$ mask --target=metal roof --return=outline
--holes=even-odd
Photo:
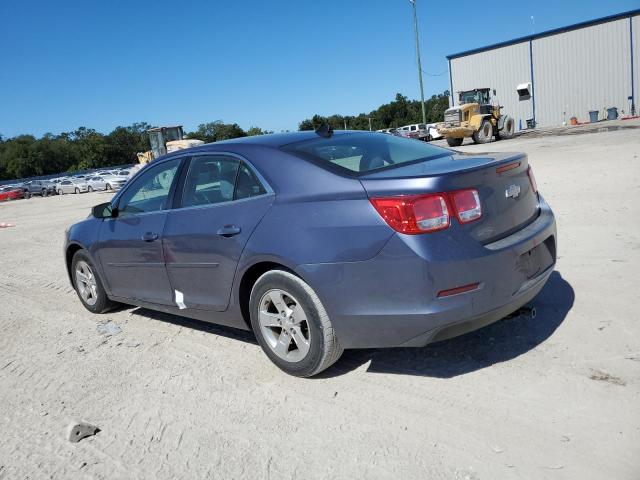
[[[481,52],[495,49],[544,37],[555,35],[566,32],[613,21],[640,15],[640,9],[636,9],[629,11],[620,13],[583,22],[572,24],[567,26],[554,29],[501,42],[461,52],[448,55],[445,57],[449,60]]]

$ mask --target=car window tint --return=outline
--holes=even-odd
[[[118,207],[119,215],[146,213],[165,209],[170,190],[180,163],[180,159],[174,159],[151,168],[138,178],[123,194],[119,202]]]
[[[234,197],[234,199],[240,199],[249,198],[267,193],[263,186],[252,171],[243,163],[240,167],[237,176]]]
[[[216,204],[234,200],[234,187],[240,163],[239,161],[233,158],[217,156],[201,156],[192,159],[184,184],[182,207]]]

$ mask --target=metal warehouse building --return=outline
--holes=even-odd
[[[534,119],[537,126],[553,126],[568,123],[573,115],[580,121],[589,121],[589,111],[600,111],[600,119],[605,118],[607,108],[616,107],[621,115],[631,113],[632,105],[638,110],[637,95],[639,85],[640,9],[527,36],[447,56],[449,63],[451,105],[459,105],[457,92],[477,88],[490,88],[496,90],[495,100],[504,106],[503,112],[513,117],[517,128],[526,128],[526,119]],[[529,95],[520,96],[516,88],[524,83],[529,89]]]

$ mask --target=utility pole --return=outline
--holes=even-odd
[[[416,50],[419,80],[421,99],[422,115],[423,123],[426,123],[426,116],[423,85],[422,73],[420,53],[419,44],[418,25],[417,21],[416,4],[416,0],[409,0],[412,5],[413,11],[414,26],[415,36]]]

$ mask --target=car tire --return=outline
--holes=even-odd
[[[458,147],[462,145],[464,139],[462,138],[458,138],[448,137],[446,138],[447,144],[451,147]]]
[[[112,188],[110,184],[108,183],[107,182],[105,189],[106,190],[110,190],[108,191],[112,190]]]
[[[25,200],[26,199],[32,198],[31,197],[31,193],[27,191],[27,192],[24,193]]]
[[[76,194],[80,194],[80,189],[76,187],[74,193]]]
[[[47,197],[48,195],[48,191],[45,189],[44,188],[41,192],[41,196],[43,197]]]
[[[58,195],[63,195],[64,193],[62,189],[58,189]]]
[[[252,328],[263,351],[275,365],[288,374],[300,377],[311,377],[326,369],[338,360],[343,351],[330,320],[319,298],[310,286],[294,274],[283,270],[271,270],[262,275],[253,286],[250,297],[249,305]]]
[[[112,301],[108,298],[102,282],[91,259],[84,250],[79,250],[74,255],[71,264],[71,274],[74,288],[84,307],[91,312],[97,314],[106,312],[115,308],[118,304]]]
[[[88,191],[89,193],[93,192],[93,190],[92,186],[88,186]]]
[[[481,124],[479,130],[472,135],[473,141],[478,144],[482,144],[490,142],[493,137],[493,124],[489,121],[485,119]]]

